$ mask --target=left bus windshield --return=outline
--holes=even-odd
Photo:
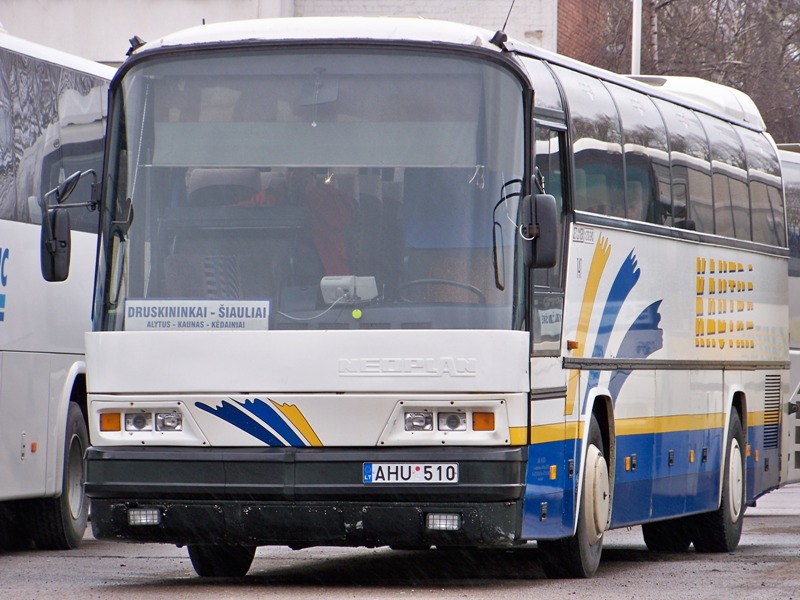
[[[522,295],[515,223],[524,172],[522,85],[509,72],[485,60],[445,54],[417,54],[403,51],[263,50],[153,57],[128,70],[115,93],[106,191],[97,321],[101,329],[208,328],[214,326],[209,314],[224,305],[245,317],[231,327],[267,329],[392,328],[508,329],[521,326],[516,296]]]

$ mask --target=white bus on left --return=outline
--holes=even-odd
[[[41,215],[40,200],[74,171],[101,171],[108,84],[115,69],[9,36],[0,29],[0,416],[0,550],[27,547],[33,542],[40,549],[67,549],[76,547],[83,537],[88,517],[88,500],[84,494],[83,463],[88,440],[86,421],[86,393],[83,336],[91,322],[92,279],[98,220],[96,211],[76,210],[59,223],[72,229],[72,251],[75,255],[68,278],[59,284],[49,284],[41,277],[46,265],[40,264]],[[89,187],[91,178],[86,177],[80,185]]]

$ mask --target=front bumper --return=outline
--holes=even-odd
[[[92,524],[95,538],[183,544],[224,544],[309,546],[314,545],[370,546],[388,545],[406,547],[435,545],[464,546],[511,546],[519,540],[527,449],[523,447],[489,448],[423,448],[365,449],[269,448],[247,449],[143,448],[90,448],[87,453],[86,491],[92,500]],[[458,484],[364,484],[363,467],[364,462],[421,463],[459,463]],[[459,513],[462,527],[457,531],[430,530],[425,526],[428,513]],[[128,521],[128,508],[158,508],[162,519],[158,525],[131,525]]]

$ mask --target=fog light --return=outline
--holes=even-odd
[[[467,421],[465,413],[438,413],[438,429],[441,431],[466,431],[467,427],[466,425]]]
[[[156,431],[182,431],[182,415],[179,413],[156,413]]]
[[[443,513],[428,513],[426,516],[426,525],[428,530],[449,531],[458,531],[461,527],[461,514]]]
[[[127,510],[128,524],[132,526],[151,525],[159,525],[161,522],[161,513],[159,508],[133,508]]]
[[[152,431],[152,416],[148,413],[125,414],[125,431]]]
[[[405,431],[432,431],[433,427],[433,415],[429,412],[405,412]]]

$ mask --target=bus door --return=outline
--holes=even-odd
[[[535,161],[539,183],[535,185],[534,193],[547,193],[555,197],[560,217],[558,240],[558,256],[554,268],[532,270],[529,291],[529,318],[532,341],[530,377],[531,381],[530,424],[530,452],[527,479],[528,493],[536,493],[538,501],[526,504],[526,512],[522,536],[530,536],[535,528],[536,535],[565,535],[561,515],[571,513],[572,495],[565,490],[570,483],[568,461],[573,456],[574,435],[568,435],[565,416],[566,382],[567,373],[561,365],[562,321],[564,301],[564,192],[564,168],[565,135],[564,130],[536,122]],[[543,504],[548,505],[549,519],[541,514]],[[548,502],[540,502],[545,496]]]

